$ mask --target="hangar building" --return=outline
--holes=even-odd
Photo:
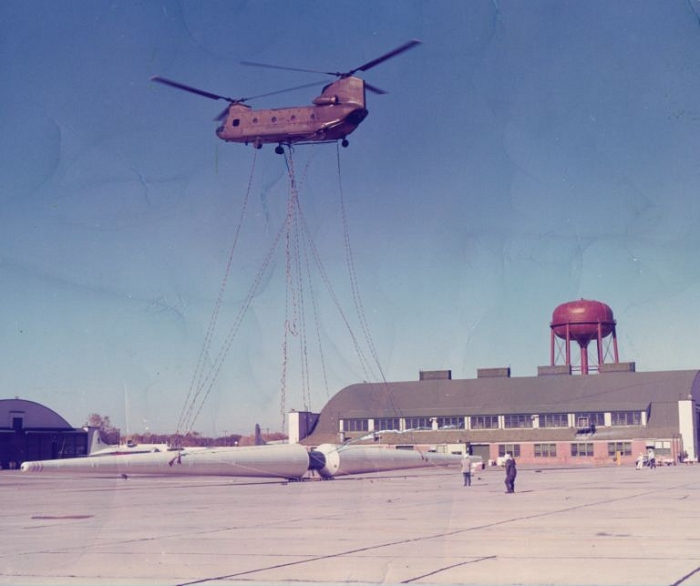
[[[309,445],[331,442],[382,442],[402,447],[447,444],[469,444],[475,455],[494,461],[510,452],[521,462],[541,465],[630,463],[649,448],[654,448],[657,461],[675,463],[682,459],[697,461],[700,423],[700,371],[636,372],[635,363],[620,363],[617,356],[615,328],[611,309],[600,302],[582,300],[557,307],[552,322],[552,342],[551,365],[538,367],[538,377],[511,377],[510,368],[478,369],[476,379],[454,380],[451,371],[423,371],[415,381],[354,384],[343,389],[333,397],[320,412],[303,443]],[[570,347],[573,342],[581,347],[581,359],[577,364]],[[588,360],[589,342],[598,343],[598,353]],[[605,337],[612,337],[613,349],[604,350]],[[605,362],[609,354],[615,354],[611,362]]]
[[[88,448],[88,430],[74,428],[64,419],[54,411],[36,402],[16,398],[0,400],[0,468],[5,469],[18,468],[21,462],[72,457],[86,455]]]

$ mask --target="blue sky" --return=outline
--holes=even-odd
[[[549,361],[549,323],[556,305],[583,297],[610,304],[617,320],[620,360],[634,360],[641,371],[698,368],[697,310],[700,293],[699,239],[700,5],[697,0],[573,1],[288,1],[132,2],[28,0],[0,3],[1,124],[0,147],[0,310],[3,396],[41,401],[78,427],[94,411],[108,416],[125,432],[173,432],[186,403],[250,181],[250,198],[206,367],[222,347],[285,216],[289,191],[284,160],[267,147],[255,155],[252,148],[218,141],[213,120],[223,104],[149,82],[157,74],[233,98],[261,94],[325,78],[309,74],[243,67],[241,59],[321,70],[349,70],[416,37],[424,44],[364,74],[366,80],[390,92],[384,96],[368,95],[369,115],[338,156],[335,145],[299,147],[294,152],[301,206],[337,299],[358,338],[362,340],[343,244],[342,190],[357,285],[375,353],[387,380],[416,380],[419,369],[452,369],[454,378],[474,378],[477,368],[510,366],[514,376],[532,376]],[[256,422],[271,430],[280,430],[286,284],[284,246],[278,250],[239,327],[193,428],[207,434],[248,433]],[[290,336],[284,408],[319,410],[337,390],[366,378],[344,324],[317,280],[318,326],[307,321],[309,389],[299,382],[299,337]],[[256,109],[309,103],[319,90],[313,88],[252,102]],[[321,339],[324,361],[310,350]]]

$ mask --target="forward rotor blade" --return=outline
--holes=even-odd
[[[158,76],[151,77],[151,81],[157,82],[166,85],[211,99],[217,100],[222,99],[232,103],[243,101],[244,100],[237,100],[209,92],[171,80]]]
[[[320,85],[326,83],[324,80],[319,82],[314,82],[301,85],[276,91],[237,100],[231,103],[241,103],[247,101],[293,91],[306,88]],[[218,116],[213,119],[216,121],[222,121],[227,115],[230,107],[226,107]]]
[[[366,71],[382,63],[387,60],[392,58],[420,44],[420,41],[414,39],[404,44],[390,52],[367,63],[347,73],[346,75],[351,75],[358,71]]]
[[[216,116],[213,120],[219,122],[223,120],[228,115],[229,109],[231,106],[229,105]]]

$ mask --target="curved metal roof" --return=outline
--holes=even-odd
[[[15,398],[17,399],[0,399],[0,429],[12,429],[12,419],[18,415],[23,417],[23,429],[45,429],[70,430],[74,428],[62,417],[52,410],[45,406],[35,402]]]

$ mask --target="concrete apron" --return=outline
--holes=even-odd
[[[471,487],[463,487],[459,467],[290,483],[265,480],[219,478],[105,477],[0,473],[3,530],[0,534],[0,584],[193,584],[356,583],[477,584],[678,584],[700,586],[700,555],[698,551],[700,464],[635,470],[633,466],[577,469],[519,469],[514,495],[504,494],[504,470],[495,467],[473,475]]]

